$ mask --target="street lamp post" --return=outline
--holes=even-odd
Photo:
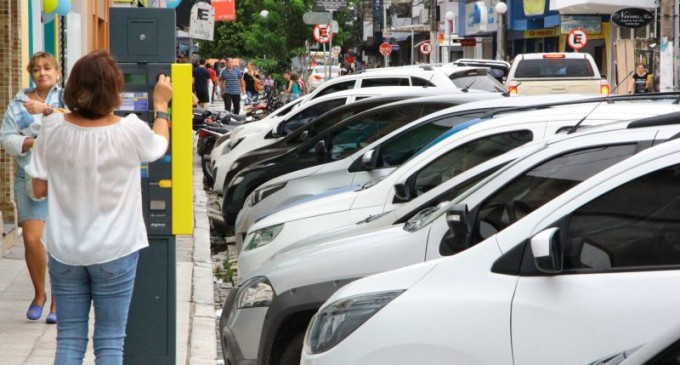
[[[263,10],[260,12],[260,16],[264,19],[266,20],[267,16],[268,18],[269,12],[267,10]],[[264,60],[268,59],[267,58],[266,53],[264,53]]]
[[[499,1],[495,6],[495,11],[497,15],[497,47],[497,51],[496,60],[505,60],[505,42],[506,29],[504,16],[508,9],[505,2]]]
[[[444,43],[445,50],[442,55],[442,63],[445,64],[449,62],[451,38],[451,34],[453,22],[455,15],[452,11],[447,11],[445,15],[446,22],[445,26],[445,30]]]

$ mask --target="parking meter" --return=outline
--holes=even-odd
[[[124,360],[125,364],[176,364],[176,235],[191,235],[193,231],[193,174],[192,103],[192,70],[189,64],[175,64],[175,13],[173,9],[139,8],[110,8],[110,19],[111,51],[124,75],[125,87],[121,96],[122,104],[114,113],[123,116],[134,113],[151,126],[154,120],[152,93],[159,74],[170,75],[173,86],[173,96],[169,112],[171,116],[169,148],[165,155],[157,161],[140,166],[144,217],[150,246],[140,252],[134,291],[128,320]]]

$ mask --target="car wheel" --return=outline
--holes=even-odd
[[[303,344],[304,336],[304,332],[300,332],[288,343],[282,354],[280,360],[275,364],[280,365],[299,365],[301,360],[301,355]]]

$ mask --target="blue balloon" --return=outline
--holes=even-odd
[[[169,8],[175,8],[183,1],[181,0],[166,0],[166,7]]]
[[[62,16],[66,16],[71,9],[71,4],[70,0],[59,0],[58,3],[57,7],[55,12],[59,15]]]

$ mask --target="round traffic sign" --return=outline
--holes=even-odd
[[[314,27],[313,32],[313,38],[319,43],[326,44],[324,43],[329,43],[330,39],[332,36],[329,26],[324,24],[319,24]]]
[[[429,55],[432,51],[432,47],[430,43],[428,42],[424,42],[419,45],[419,52],[424,55]]]
[[[392,46],[388,43],[384,42],[380,44],[379,49],[380,53],[384,56],[389,56],[392,51]]]
[[[575,28],[569,33],[567,37],[567,41],[570,47],[575,50],[579,50],[587,45],[587,34],[585,30],[581,28]]]

